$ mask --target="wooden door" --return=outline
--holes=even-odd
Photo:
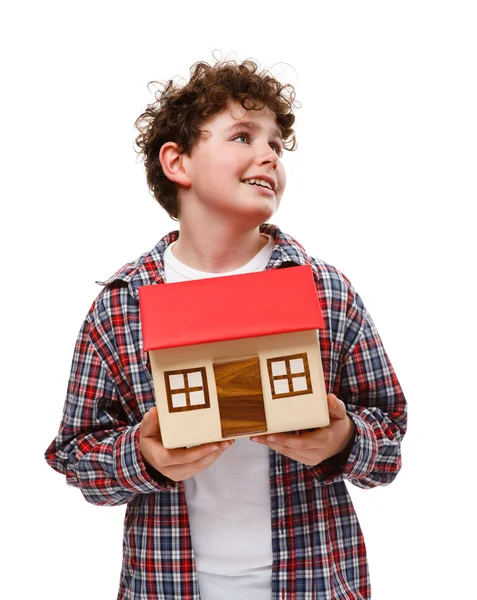
[[[247,360],[213,364],[217,391],[222,431],[222,437],[228,437],[239,435],[263,433],[267,430],[258,357]]]

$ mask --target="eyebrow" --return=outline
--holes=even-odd
[[[261,125],[253,121],[240,121],[228,128],[228,131],[236,130],[237,129],[244,128],[248,129],[252,131],[259,131],[263,129]],[[271,133],[275,136],[282,140],[282,135],[279,129],[273,129]]]

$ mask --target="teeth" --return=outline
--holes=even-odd
[[[267,182],[263,180],[259,179],[248,179],[250,180],[245,180],[245,183],[251,184],[260,185],[269,189],[273,190],[272,186]]]

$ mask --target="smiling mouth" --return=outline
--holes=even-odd
[[[248,186],[253,187],[259,188],[261,190],[265,191],[270,194],[274,194],[275,192],[271,189],[265,186],[259,184],[253,183],[241,182]]]

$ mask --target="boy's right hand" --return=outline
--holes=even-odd
[[[210,443],[189,448],[167,449],[163,447],[158,419],[157,408],[153,407],[144,416],[140,428],[140,447],[143,458],[149,465],[173,481],[183,481],[193,476],[210,465],[221,455],[224,450],[232,445],[234,440],[224,442]]]

